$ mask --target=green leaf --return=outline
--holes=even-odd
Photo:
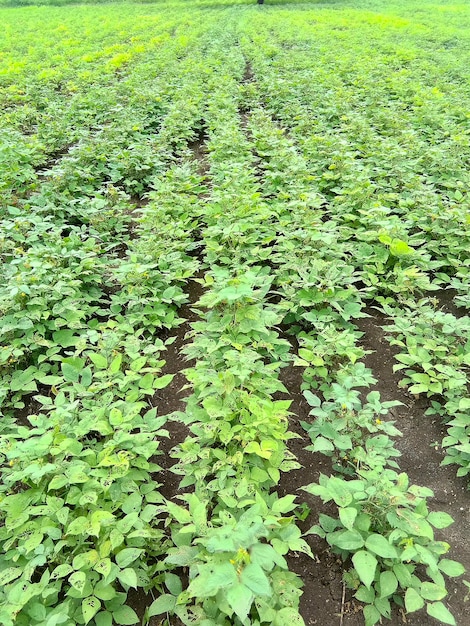
[[[59,579],[70,574],[73,570],[73,568],[68,564],[61,564],[54,569],[51,574],[51,578],[52,580]]]
[[[445,528],[451,525],[454,521],[452,517],[448,514],[444,512],[431,512],[427,517],[427,521],[436,528],[441,529]]]
[[[399,256],[412,254],[414,251],[414,249],[410,247],[407,243],[398,239],[394,239],[390,244],[390,252],[395,256]]]
[[[81,571],[76,571],[78,572],[75,572],[70,576],[68,580],[72,587],[76,589],[80,592],[82,591],[85,585],[86,581],[86,576],[85,572]]]
[[[179,523],[183,524],[187,524],[191,522],[191,516],[189,511],[181,506],[167,500],[166,506],[170,515],[176,519]]]
[[[369,605],[363,607],[363,612],[365,620],[365,626],[374,626],[381,619],[381,615],[375,606]]]
[[[423,599],[415,589],[410,587],[406,590],[405,597],[405,607],[407,612],[410,613],[419,610],[423,607],[425,603]]]
[[[83,516],[80,516],[73,520],[69,525],[67,529],[67,535],[75,535],[88,534],[89,522],[87,518]]]
[[[395,575],[392,571],[385,571],[380,574],[379,583],[380,581],[380,598],[385,598],[390,596],[394,594],[398,586],[398,581]]]
[[[63,330],[57,331],[53,333],[53,341],[63,347],[69,347],[74,346],[79,339],[79,336],[74,335],[75,330]]]
[[[342,530],[331,533],[327,536],[327,540],[330,545],[334,545],[343,550],[350,551],[350,552],[355,551],[364,546],[364,540],[361,534],[357,530],[353,529],[354,530]]]
[[[452,626],[456,626],[456,622],[454,617],[442,602],[437,602],[435,603],[431,603],[426,606],[427,611],[428,615],[437,619],[445,624],[448,624]]]
[[[109,369],[110,373],[114,373],[114,374],[120,371],[121,366],[122,362],[122,354],[118,354],[112,361],[110,365],[109,364]]]
[[[287,513],[293,510],[296,506],[295,501],[297,496],[291,495],[287,495],[280,498],[273,503],[272,508],[273,512],[278,513]]]
[[[98,626],[112,626],[112,616],[111,612],[107,611],[100,611],[95,617],[95,625]]]
[[[113,620],[120,626],[131,626],[139,622],[139,618],[133,609],[128,606],[122,606],[112,613]]]
[[[309,447],[313,452],[328,452],[332,451],[336,448],[333,443],[327,439],[321,436],[317,436],[313,442],[313,446]]]
[[[157,379],[154,380],[153,387],[155,389],[162,389],[166,387],[170,384],[174,377],[174,375],[172,374],[167,374],[163,376],[162,376]]]
[[[180,577],[175,574],[171,573],[165,573],[165,585],[172,595],[177,596],[181,593],[182,589],[182,585]]]
[[[131,362],[130,366],[130,370],[135,372],[139,372],[146,364],[147,360],[147,356],[141,356]]]
[[[22,572],[23,572],[23,568],[15,567],[9,567],[0,572],[0,586],[3,586],[21,576]],[[71,570],[73,568],[70,568],[70,572]]]
[[[84,621],[85,625],[92,619],[99,610],[101,606],[100,600],[94,596],[89,596],[82,601],[82,609]]]
[[[368,590],[374,579],[377,565],[377,558],[369,552],[365,550],[360,550],[351,557],[356,571],[361,581]]]
[[[456,577],[462,575],[465,571],[465,567],[460,563],[456,561],[448,559],[442,559],[438,564],[438,568],[448,576],[451,577]]]
[[[150,606],[148,610],[148,617],[151,617],[167,613],[172,612],[175,606],[176,602],[176,596],[165,594],[158,597]]]
[[[244,623],[250,611],[254,596],[252,592],[248,587],[241,583],[236,583],[227,590],[225,594],[228,604],[243,623]]]
[[[68,364],[70,363],[62,362],[61,365],[61,369],[65,379],[68,382],[78,382],[80,374],[81,369],[79,369],[73,365]]]
[[[198,566],[199,572],[198,576],[192,580],[187,590],[190,597],[209,597],[216,594],[220,590],[229,587],[237,582],[237,575],[234,566],[228,562],[210,563]]]
[[[134,492],[125,498],[121,506],[124,513],[129,514],[135,511],[139,511],[142,507],[142,497],[139,492]]]
[[[249,563],[243,570],[240,577],[243,584],[247,586],[255,595],[271,595],[271,590],[268,578],[261,567],[254,563]]]
[[[125,568],[136,560],[142,554],[143,550],[135,548],[126,548],[119,552],[116,556],[116,562],[121,568]]]
[[[361,585],[356,593],[354,597],[355,597],[360,601],[367,604],[373,604],[376,597],[376,593],[374,587],[368,589],[363,585]]]
[[[420,590],[420,594],[425,600],[434,601],[443,599],[447,594],[446,589],[434,583],[425,581],[421,585]]]
[[[271,571],[275,563],[281,567],[288,568],[285,559],[280,555],[275,550],[271,545],[262,543],[256,543],[250,550],[251,562],[258,564],[266,571]]]
[[[291,607],[285,607],[277,611],[272,626],[305,626],[305,622],[299,613],[295,608]]]
[[[111,560],[108,558],[104,558],[102,559],[101,559],[95,564],[93,568],[96,572],[100,573],[103,577],[107,577],[111,570]]]
[[[107,360],[102,354],[96,353],[88,353],[88,355],[87,355],[93,363],[98,369],[106,369],[108,365],[108,361]]]
[[[357,509],[350,507],[344,508],[339,508],[339,517],[343,525],[348,529],[352,529],[358,513]]]
[[[331,497],[339,507],[346,507],[353,501],[353,496],[345,485],[343,480],[336,477],[333,477],[328,480],[327,488]]]
[[[95,586],[93,591],[94,595],[102,600],[107,601],[111,600],[116,597],[117,593],[113,585],[107,584],[101,579]]]
[[[365,543],[366,547],[372,552],[384,558],[397,558],[397,553],[396,549],[384,536],[377,534],[370,534]]]
[[[410,587],[412,584],[412,579],[411,574],[409,570],[405,564],[401,563],[397,563],[393,565],[393,571],[398,580],[401,587],[404,588]]]
[[[138,586],[138,582],[137,575],[134,569],[130,568],[127,568],[120,571],[117,575],[118,579],[122,584],[136,589]]]

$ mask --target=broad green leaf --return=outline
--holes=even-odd
[[[293,510],[296,506],[295,501],[297,496],[291,495],[287,495],[281,498],[280,498],[273,503],[272,508],[273,512],[278,513],[287,513]]]
[[[448,514],[444,512],[431,512],[427,517],[427,521],[436,528],[441,529],[445,528],[451,525],[454,521],[452,517]]]
[[[158,597],[150,606],[148,610],[148,617],[159,615],[171,612],[174,608],[176,603],[176,596],[165,594]]]
[[[249,563],[243,570],[241,574],[241,582],[245,585],[256,595],[270,595],[271,590],[268,578],[261,567],[254,563]]]
[[[380,581],[380,597],[385,598],[390,596],[395,593],[398,586],[398,581],[395,575],[392,571],[385,571],[380,574],[379,583]]]
[[[377,610],[376,606],[368,605],[363,608],[363,612],[365,620],[365,626],[373,626],[380,621],[381,617],[381,613]]]
[[[228,604],[243,623],[247,617],[251,608],[254,598],[252,591],[245,585],[237,582],[237,583],[228,589],[225,594]]]
[[[354,597],[355,597],[360,601],[367,604],[373,604],[376,597],[376,593],[374,587],[370,587],[368,590],[364,585],[361,585],[356,593]]]
[[[327,540],[330,545],[334,545],[343,550],[353,552],[364,546],[364,540],[361,534],[357,530],[353,529],[354,530],[342,530],[333,532],[327,536]]]
[[[182,545],[177,548],[170,550],[168,555],[165,560],[165,562],[182,567],[186,567],[191,565],[199,551],[198,548],[184,545]]]
[[[285,559],[280,555],[276,551],[271,545],[263,543],[256,543],[250,550],[251,562],[258,564],[266,571],[271,571],[275,563],[276,564],[285,569],[287,566]]]
[[[113,620],[120,626],[131,626],[138,623],[139,619],[137,615],[134,610],[130,607],[124,605],[112,613]]]
[[[68,564],[61,564],[54,569],[51,574],[51,579],[59,579],[70,574],[73,570],[72,566]]]
[[[131,371],[138,372],[145,366],[147,361],[147,357],[145,356],[141,356],[131,362],[130,367]]]
[[[95,616],[95,614],[100,610],[101,604],[99,600],[94,596],[89,596],[82,601],[82,611],[85,625]]]
[[[410,247],[407,243],[398,239],[394,239],[390,244],[390,252],[395,256],[399,256],[412,254],[414,251],[414,249]]]
[[[393,571],[399,583],[402,588],[406,588],[412,585],[412,579],[411,574],[409,570],[405,564],[401,563],[393,564]]]
[[[380,612],[380,614],[388,619],[391,617],[391,607],[390,600],[385,597],[376,597],[374,601],[374,605],[376,609]]]
[[[182,589],[182,583],[180,577],[175,574],[169,572],[165,574],[165,585],[172,595],[177,596],[181,593]]]
[[[291,607],[285,607],[276,612],[276,616],[274,619],[272,626],[305,626],[305,622],[299,613],[295,608]]]
[[[360,550],[351,557],[356,571],[361,581],[368,590],[374,579],[377,566],[377,560],[373,554],[365,550]]]
[[[174,377],[174,375],[172,374],[167,374],[165,375],[160,377],[154,380],[153,384],[153,388],[156,389],[162,389],[166,387],[170,384]]]
[[[143,551],[142,549],[132,548],[125,548],[118,553],[117,553],[116,557],[116,562],[121,568],[125,568],[139,558]]]
[[[125,568],[119,572],[117,576],[119,580],[123,585],[135,588],[135,590],[138,586],[138,582],[137,575],[134,569],[130,568]]]
[[[225,562],[221,563],[214,563],[199,565],[199,574],[196,578],[192,580],[187,590],[190,597],[209,597],[214,595],[221,589],[229,587],[237,582],[237,574],[235,568],[231,563]]]
[[[179,523],[183,524],[187,524],[191,522],[191,516],[189,511],[181,506],[167,500],[166,506],[170,515],[176,519]]]
[[[437,602],[433,603],[427,604],[426,609],[428,614],[438,620],[445,624],[448,624],[452,626],[456,626],[456,622],[454,617],[442,602]]]
[[[68,348],[75,345],[80,338],[76,335],[74,335],[75,330],[59,330],[52,334],[52,339],[57,343],[64,348]]]
[[[102,600],[106,601],[111,600],[116,597],[117,593],[114,586],[106,583],[101,579],[95,586],[93,591],[94,595]]]
[[[124,513],[129,514],[135,511],[139,511],[142,507],[142,497],[139,492],[134,492],[125,498],[121,506]]]
[[[104,577],[107,577],[111,570],[111,560],[108,558],[102,558],[94,565],[93,569],[99,573]]]
[[[339,517],[342,523],[347,529],[351,530],[353,528],[358,512],[356,508],[350,507],[344,508],[339,508]]]
[[[81,571],[77,571],[79,572],[74,572],[68,579],[71,586],[81,592],[83,589],[85,585],[86,581],[86,576],[85,572]]]
[[[61,369],[65,379],[68,382],[79,382],[80,370],[73,366],[67,363],[63,362],[61,365]]]
[[[410,613],[419,610],[423,607],[425,603],[423,599],[415,589],[410,587],[406,590],[405,597],[405,605],[406,611]]]
[[[397,553],[396,549],[384,536],[376,534],[370,534],[365,543],[367,549],[384,558],[397,558]]]
[[[109,369],[110,373],[114,373],[114,374],[120,371],[121,366],[122,362],[122,354],[118,354],[112,361],[110,365],[109,364]]]
[[[462,575],[465,571],[465,567],[460,563],[456,561],[448,559],[444,559],[439,562],[438,566],[440,570],[450,577],[456,577]]]
[[[108,362],[106,358],[102,354],[96,353],[88,353],[88,355],[87,355],[93,363],[98,369],[106,369],[108,365]]]
[[[112,616],[111,612],[107,611],[100,611],[94,618],[96,626],[112,626]]]
[[[329,452],[334,451],[335,447],[333,443],[327,439],[321,436],[317,436],[314,441],[312,446],[309,446],[309,450],[313,452]]]
[[[4,586],[19,577],[20,577],[23,571],[23,568],[15,567],[9,567],[0,572],[0,586]],[[73,568],[70,568],[70,572],[71,570]]]
[[[345,485],[345,481],[342,480],[336,477],[333,477],[328,480],[327,490],[328,489],[330,495],[339,507],[346,507],[352,502],[353,498],[352,494]]]
[[[425,600],[434,601],[441,600],[448,594],[445,588],[431,582],[426,581],[421,584],[420,590],[420,594]]]

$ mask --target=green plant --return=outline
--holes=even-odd
[[[322,498],[324,502],[334,501],[338,508],[338,518],[320,514],[319,523],[309,531],[323,537],[344,560],[351,559],[351,568],[345,576],[346,583],[355,590],[355,597],[365,603],[364,614],[367,626],[376,624],[383,616],[389,618],[391,614],[391,603],[396,603],[410,613],[426,606],[427,614],[447,624],[456,624],[453,616],[441,601],[447,594],[443,575],[458,576],[464,572],[463,566],[456,562],[442,557],[450,549],[448,544],[434,539],[434,528],[445,528],[454,521],[447,513],[429,512],[426,500],[433,495],[430,489],[409,484],[407,474],[401,474],[379,465],[373,468],[358,469],[356,478],[349,480],[335,476],[329,477],[322,475],[318,483],[305,487],[306,491]],[[425,577],[422,572],[421,567],[425,567]]]

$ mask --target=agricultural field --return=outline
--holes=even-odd
[[[0,619],[2,626],[146,625],[155,626],[341,626],[470,624],[470,130],[470,5],[446,0],[363,0],[302,3],[193,0],[161,3],[18,6],[3,0],[0,7]]]

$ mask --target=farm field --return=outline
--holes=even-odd
[[[5,626],[89,625],[320,626],[470,624],[470,44],[470,5],[442,0],[327,2],[322,3],[193,1],[16,7],[0,1],[0,623]]]

